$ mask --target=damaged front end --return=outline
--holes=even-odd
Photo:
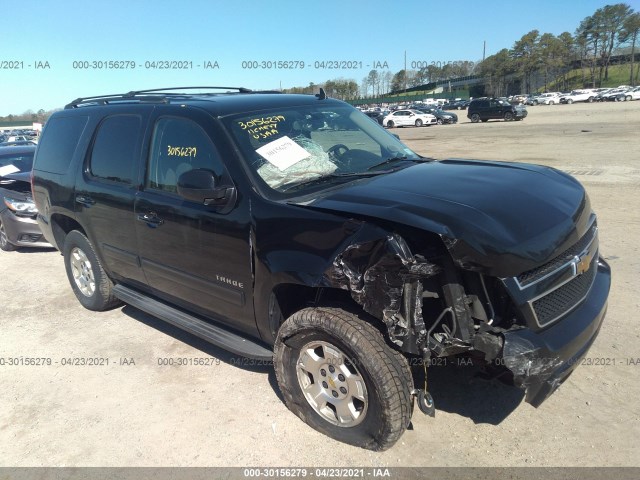
[[[356,235],[351,244],[335,257],[322,282],[326,286],[348,290],[351,296],[364,310],[385,323],[389,340],[407,354],[420,356],[427,360],[431,357],[445,357],[465,353],[481,358],[495,370],[502,371],[501,379],[508,379],[526,391],[526,401],[537,407],[563,382],[579,363],[596,337],[605,314],[610,282],[610,268],[598,255],[597,228],[593,220],[583,237],[566,251],[546,264],[514,277],[491,276],[477,268],[464,270],[448,248],[456,243],[443,241],[443,251],[421,252],[419,242],[396,233],[381,235]]]

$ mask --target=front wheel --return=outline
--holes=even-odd
[[[415,126],[417,127],[421,127],[423,124],[423,123],[421,119],[417,119],[415,122]]]
[[[514,117],[512,113],[510,112],[506,112],[504,115],[504,120],[507,121],[512,121]]]
[[[85,308],[95,311],[104,311],[116,307],[122,303],[112,294],[113,285],[100,263],[90,242],[81,232],[75,230],[66,235],[63,250],[64,262],[67,276],[76,297]]]
[[[0,219],[0,249],[7,252],[14,251],[18,248],[9,241],[4,225]]]
[[[475,113],[471,115],[470,119],[472,123],[476,123],[480,121],[480,115],[476,113]]]
[[[438,124],[436,125],[442,125],[444,123],[442,119],[440,118],[438,118],[436,123]]]
[[[626,101],[630,101],[632,100],[632,96],[626,96],[625,99]]]
[[[406,358],[386,344],[381,333],[361,317],[337,308],[307,308],[297,312],[284,322],[279,331],[274,350],[274,362],[276,377],[287,407],[311,427],[341,442],[376,451],[388,450],[400,437],[411,420],[413,382]]]
[[[569,99],[565,102],[568,104],[572,104],[573,102],[573,100],[571,99]]]

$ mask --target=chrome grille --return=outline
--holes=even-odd
[[[595,221],[579,241],[571,247],[559,255],[549,262],[539,267],[532,269],[521,274],[517,278],[518,282],[522,288],[536,281],[557,270],[576,256],[583,252],[595,237],[597,232],[597,225]]]
[[[596,254],[589,268],[585,273],[574,278],[565,284],[546,295],[534,301],[532,304],[538,323],[541,327],[545,326],[571,311],[576,307],[585,299],[592,284],[595,278],[598,262]]]

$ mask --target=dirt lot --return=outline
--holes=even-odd
[[[640,211],[637,193],[640,188],[640,103],[581,104],[531,107],[525,122],[470,124],[461,110],[458,125],[393,130],[415,150],[437,158],[458,157],[543,163],[570,172],[585,184],[599,218],[601,250],[613,268],[614,278],[607,319],[587,358],[592,364],[583,365],[537,410],[522,401],[520,390],[472,378],[472,369],[447,366],[433,371],[431,387],[437,409],[435,420],[415,412],[412,428],[391,451],[375,453],[339,444],[312,430],[286,409],[279,396],[272,368],[252,366],[129,307],[96,314],[81,308],[68,286],[61,255],[53,251],[0,252],[0,265],[2,292],[0,358],[29,357],[51,358],[51,366],[0,366],[0,464],[7,466],[558,466],[640,466],[640,332],[638,328],[640,261]],[[75,358],[108,359],[98,366],[63,366],[64,361]],[[159,366],[163,359],[193,359],[210,365]]]

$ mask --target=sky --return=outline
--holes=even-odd
[[[565,31],[574,32],[581,20],[612,1],[594,0],[460,0],[453,2],[425,0],[327,0],[316,2],[285,0],[257,1],[177,0],[115,0],[95,2],[84,0],[49,0],[11,2],[0,0],[0,9],[5,12],[0,30],[0,115],[61,108],[75,98],[153,88],[193,86],[225,86],[267,89],[291,88],[338,78],[353,79],[360,84],[371,69],[398,71],[405,67],[405,53],[408,67],[432,62],[477,61],[482,59],[484,41],[487,56],[509,47],[524,34],[534,29],[556,35]],[[640,10],[640,0],[626,0],[636,11]]]

